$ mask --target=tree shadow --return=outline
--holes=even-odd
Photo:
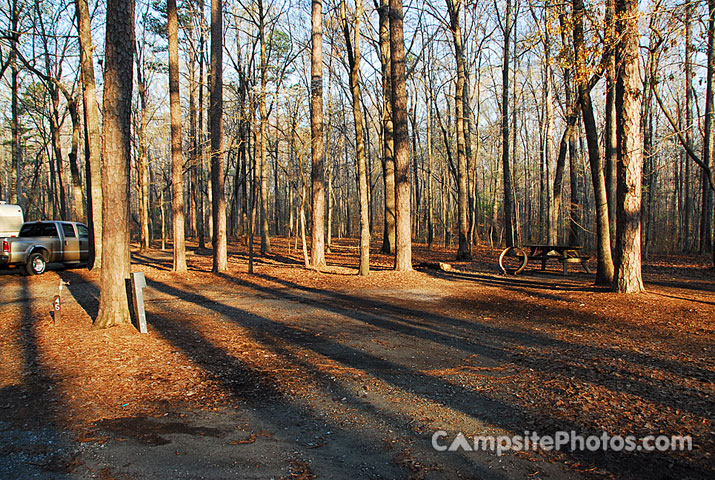
[[[69,475],[80,465],[77,459],[79,455],[70,434],[64,432],[60,425],[62,408],[56,392],[60,390],[50,371],[41,358],[37,329],[39,323],[51,315],[49,300],[46,316],[38,317],[33,308],[34,301],[30,291],[31,278],[27,277],[20,278],[21,286],[20,320],[19,347],[22,356],[21,383],[0,388],[0,423],[3,427],[0,431],[0,445],[0,478],[49,478],[55,475]]]
[[[557,428],[564,430],[572,429],[585,435],[600,433],[578,423],[562,418],[556,419],[544,414],[537,408],[528,410],[490,397],[477,391],[419,371],[412,366],[382,358],[362,349],[339,343],[324,336],[308,335],[303,331],[279,321],[272,320],[220,302],[213,302],[207,297],[158,282],[149,282],[152,287],[166,294],[189,301],[198,301],[204,307],[226,316],[231,321],[250,331],[253,336],[265,344],[285,342],[323,355],[343,365],[363,371],[392,385],[398,389],[416,394],[480,420],[516,432],[523,431],[524,426],[535,422],[546,430],[539,433],[551,433]],[[636,454],[618,455],[611,453],[593,455],[575,451],[574,456],[601,466],[615,464],[618,470],[633,473],[643,472],[644,467],[653,472],[666,466],[691,473],[695,467],[684,461],[664,455],[646,455]],[[389,320],[380,321],[376,318],[370,318],[364,322],[396,333],[413,334],[419,338],[431,340],[472,353],[488,356],[497,361],[508,358],[508,352],[485,344],[466,346],[470,342],[455,343],[456,336],[436,335],[431,331],[428,338],[423,330]],[[273,289],[274,295],[310,304],[318,308],[329,307],[318,301],[287,295],[285,289]],[[528,364],[536,368],[546,369],[545,357]],[[243,280],[242,285],[265,292],[271,288],[247,284]],[[336,312],[358,321],[355,315],[349,315],[342,306]]]

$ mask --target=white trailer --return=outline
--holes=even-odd
[[[0,237],[15,237],[17,236],[24,221],[23,213],[21,207],[17,205],[8,204],[4,201],[0,201]]]

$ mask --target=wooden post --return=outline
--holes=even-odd
[[[61,321],[61,300],[60,295],[56,295],[54,298],[53,303],[53,321],[55,325],[59,324]]]

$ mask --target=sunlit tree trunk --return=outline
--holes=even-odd
[[[261,237],[261,254],[270,253],[271,249],[267,208],[268,210],[268,189],[267,185],[268,167],[266,158],[267,144],[267,125],[268,121],[266,107],[266,103],[267,67],[268,69],[266,54],[265,21],[265,13],[263,0],[258,0],[258,6],[260,51],[260,87],[259,110],[260,119],[259,132],[260,176],[260,215]]]
[[[469,195],[465,131],[465,104],[464,100],[465,78],[465,62],[463,50],[463,41],[461,32],[460,15],[462,5],[461,0],[446,0],[451,25],[457,70],[455,101],[456,116],[455,120],[457,143],[457,172],[458,194],[458,224],[459,230],[457,260],[471,260],[471,242],[469,241],[468,204]]]
[[[616,267],[613,290],[623,293],[634,293],[644,291],[641,270],[641,214],[643,146],[640,128],[641,98],[642,88],[639,70],[638,20],[639,16],[637,0],[617,0],[615,9],[617,30],[621,35],[615,51],[616,61],[618,68],[616,95],[618,150],[617,218]]]
[[[130,193],[129,188],[131,133],[131,107],[133,80],[133,59],[135,48],[134,19],[135,0],[107,0],[104,75],[103,116],[103,160],[102,179],[103,201],[103,252],[100,282],[100,300],[98,317],[94,324],[101,328],[130,322],[129,308],[125,283],[130,273],[129,204]]]
[[[392,94],[391,62],[390,49],[389,0],[381,0],[378,11],[379,15],[379,32],[380,54],[382,73],[382,89],[383,93],[382,116],[382,159],[384,194],[384,222],[383,241],[381,253],[395,254],[395,172],[394,139],[391,98]]]
[[[311,262],[313,266],[318,267],[325,265],[325,207],[323,125],[323,85],[322,71],[323,67],[322,42],[322,0],[312,0],[312,15],[311,100],[310,108],[311,116],[311,139],[312,169],[311,173],[312,187],[312,231]]]
[[[352,96],[352,104],[355,133],[356,156],[358,172],[358,183],[360,210],[360,255],[359,274],[364,276],[369,274],[369,253],[370,241],[368,191],[365,153],[364,148],[363,115],[361,110],[359,76],[361,54],[360,49],[360,22],[362,14],[362,0],[356,0],[356,7],[355,16],[352,20],[354,30],[352,40],[346,13],[345,0],[341,4],[341,14],[348,58],[349,74],[349,80]]]
[[[173,271],[182,273],[187,271],[185,251],[183,172],[181,114],[179,91],[178,25],[176,0],[167,0],[168,24],[169,87],[170,103],[172,175],[172,216],[173,238]]]
[[[411,271],[412,266],[411,219],[409,163],[409,147],[405,57],[405,50],[403,26],[403,9],[401,0],[390,0],[389,22],[390,34],[392,101],[392,109],[394,128],[396,204],[396,249],[395,270],[400,271]]]
[[[226,206],[224,188],[223,104],[223,21],[222,0],[211,0],[211,34],[210,95],[209,114],[211,145],[211,178],[213,233],[212,237],[213,249],[213,272],[227,272]]]

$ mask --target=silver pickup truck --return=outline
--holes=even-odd
[[[44,272],[48,263],[78,264],[87,261],[88,257],[89,237],[89,232],[86,226],[76,222],[54,221],[40,221],[36,222],[27,222],[23,224],[17,237],[10,237],[0,238],[0,267],[7,267],[24,266],[29,275],[38,275]]]

